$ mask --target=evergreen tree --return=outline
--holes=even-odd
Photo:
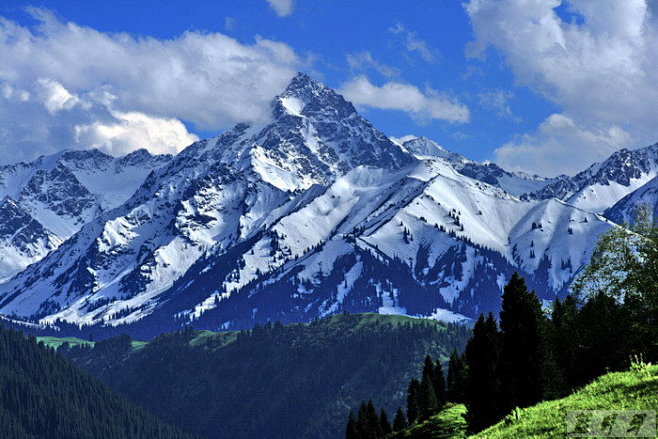
[[[464,402],[464,392],[467,373],[464,355],[459,355],[456,350],[453,350],[450,356],[447,383],[447,400],[457,403],[461,403]]]
[[[367,404],[364,400],[360,405],[358,413],[357,424],[358,437],[361,439],[369,439],[373,438],[375,433],[372,428],[371,421],[369,417],[369,412]]]
[[[477,432],[495,423],[504,415],[505,411],[500,407],[501,394],[500,383],[498,378],[500,351],[500,336],[495,319],[491,313],[486,318],[481,314],[474,327],[473,335],[465,350],[465,358],[468,372],[465,389],[465,404],[467,408],[467,418],[470,430]]]
[[[417,421],[420,415],[420,406],[419,402],[420,392],[420,383],[417,379],[413,379],[410,383],[408,388],[407,399],[407,418],[410,425]]]
[[[440,408],[446,400],[446,382],[441,361],[437,360],[434,370],[433,378],[432,379],[434,387],[436,398]]]
[[[540,302],[533,292],[529,292],[523,279],[515,272],[509,282],[505,287],[502,297],[502,309],[500,315],[503,373],[500,375],[505,395],[502,405],[507,412],[516,406],[527,407],[541,400],[543,396],[543,374],[545,361],[544,348],[544,316],[542,312]]]
[[[629,330],[626,313],[622,305],[613,298],[601,293],[588,299],[579,312],[578,324],[581,329],[581,347],[576,357],[578,374],[575,385],[583,385],[609,370],[622,370],[626,365],[631,354],[627,344],[627,337]]]
[[[551,348],[554,360],[557,368],[561,373],[563,384],[560,394],[565,395],[572,389],[579,384],[578,375],[579,375],[577,362],[578,354],[580,347],[580,337],[581,329],[578,320],[577,300],[573,295],[569,295],[562,300],[556,299],[553,308],[551,324]]]
[[[393,422],[393,430],[396,431],[400,431],[408,427],[407,419],[406,419],[404,414],[401,408],[398,408],[396,415]]]
[[[370,400],[367,405],[367,417],[368,429],[371,433],[371,436],[368,436],[368,438],[383,438],[384,434],[381,426],[379,417],[377,415],[376,410],[372,401]]]
[[[191,437],[163,423],[144,410],[111,391],[104,385],[80,370],[53,350],[36,341],[34,336],[26,337],[18,331],[5,329],[0,326],[0,438],[12,438],[85,439],[89,438],[182,439]]]
[[[431,376],[425,374],[420,384],[419,407],[421,420],[425,420],[437,412],[439,407],[434,388],[434,384]]]
[[[381,430],[383,434],[382,437],[386,436],[392,432],[392,428],[385,410],[381,408],[379,420]]]
[[[346,439],[360,439],[359,431],[357,427],[357,421],[353,411],[350,410],[347,423],[346,430]]]

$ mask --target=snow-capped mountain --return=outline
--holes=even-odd
[[[554,198],[561,199],[572,205],[595,212],[600,213],[611,207],[623,198],[646,184],[658,175],[658,143],[647,147],[635,150],[622,149],[616,152],[603,162],[594,164],[584,171],[573,177],[565,176],[558,177],[556,181],[536,191],[523,195],[524,199],[532,200]]]
[[[617,223],[629,223],[634,220],[637,208],[642,205],[648,206],[654,218],[658,218],[658,178],[654,178],[643,186],[626,196],[604,212],[604,216]]]
[[[460,154],[448,151],[433,141],[424,137],[406,136],[398,139],[392,139],[404,150],[420,159],[434,157],[440,157],[451,163],[454,169],[464,175],[500,188],[517,197],[530,192],[538,191],[557,180],[549,179],[535,175],[509,172],[492,163],[481,163],[468,159]]]
[[[237,328],[268,320],[305,321],[332,313],[369,311],[412,314],[452,319],[497,309],[502,285],[514,270],[522,272],[541,297],[549,299],[563,292],[587,258],[598,235],[612,224],[598,214],[554,198],[519,199],[521,193],[549,188],[557,181],[505,171],[495,165],[478,163],[449,152],[425,138],[389,139],[358,114],[353,106],[332,90],[300,73],[272,103],[270,119],[256,124],[241,124],[217,137],[197,142],[153,171],[128,200],[102,212],[42,260],[0,286],[0,312],[51,322],[60,319],[79,324],[128,324],[157,332],[193,320],[196,327]]]
[[[172,156],[153,156],[145,150],[139,150],[120,158],[115,158],[96,150],[65,151],[49,156],[42,157],[30,163],[21,163],[0,167],[0,226],[3,230],[0,258],[0,280],[8,278],[40,259],[76,232],[85,224],[96,218],[103,212],[123,204],[142,183],[148,174],[168,162]]]

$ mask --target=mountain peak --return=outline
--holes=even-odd
[[[291,81],[284,91],[276,98],[274,104],[276,116],[286,114],[296,116],[316,114],[331,110],[334,114],[340,118],[344,118],[356,113],[356,109],[340,95],[332,89],[318,81],[303,73],[299,72]]]

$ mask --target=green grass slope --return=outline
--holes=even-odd
[[[497,424],[471,437],[472,439],[547,438],[567,438],[566,413],[570,410],[658,410],[658,366],[648,366],[639,370],[606,374],[585,387],[562,399],[543,402],[529,408],[518,410]],[[449,404],[445,410],[422,423],[413,425],[402,431],[389,435],[386,439],[456,439],[466,437],[466,424],[463,417],[467,409],[462,405]]]
[[[640,371],[635,371],[612,373],[604,375],[582,389],[567,397],[557,400],[543,402],[534,406],[519,411],[518,416],[510,415],[504,420],[472,437],[477,438],[498,439],[519,437],[528,438],[566,438],[566,411],[571,410],[619,410],[623,409],[642,410],[658,410],[658,366],[650,366]]]
[[[215,333],[204,331],[185,331],[161,336],[139,349],[131,348],[126,340],[97,342],[93,349],[72,349],[65,354],[86,370],[97,376],[121,394],[147,408],[167,422],[209,438],[315,438],[320,439],[342,437],[348,411],[357,407],[363,399],[370,399],[391,413],[405,404],[407,383],[419,374],[425,354],[446,359],[453,348],[463,349],[471,329],[429,320],[371,314],[333,315],[309,324],[271,325],[250,331]]]
[[[466,407],[462,404],[456,404],[448,403],[440,413],[431,417],[426,421],[422,423],[413,425],[404,430],[387,435],[387,439],[444,439],[463,438],[466,436],[467,426],[464,416],[466,412]]]

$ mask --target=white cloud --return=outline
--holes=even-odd
[[[384,64],[375,59],[369,51],[364,51],[362,52],[346,54],[348,65],[352,71],[362,71],[372,69],[376,71],[383,76],[388,77],[393,77],[399,74],[398,70],[395,68]]]
[[[464,6],[472,22],[475,38],[467,50],[471,56],[485,57],[487,47],[494,47],[502,53],[515,76],[517,83],[531,88],[559,106],[563,115],[572,122],[579,132],[592,134],[583,136],[561,135],[556,131],[551,138],[540,126],[537,133],[524,136],[520,142],[512,142],[497,152],[497,158],[507,157],[513,162],[515,144],[518,149],[518,166],[526,166],[530,171],[541,171],[541,168],[528,168],[531,163],[540,164],[540,157],[557,156],[553,150],[558,140],[571,143],[560,148],[566,154],[560,158],[562,163],[572,163],[579,169],[589,164],[592,159],[602,159],[623,140],[626,146],[641,146],[658,140],[658,70],[654,68],[658,59],[658,24],[651,14],[647,0],[572,0],[567,4],[569,12],[576,15],[578,19],[562,19],[554,9],[564,2],[558,0],[471,0]],[[544,124],[551,125],[550,117]],[[572,154],[575,147],[579,154]]]
[[[540,126],[535,134],[525,134],[495,150],[497,164],[512,170],[526,171],[530,170],[544,176],[555,176],[563,173],[574,174],[583,170],[585,166],[593,163],[627,145],[630,140],[630,135],[622,129],[617,127],[606,128],[602,127],[593,131],[581,128],[570,118],[562,114],[551,114]]]
[[[428,62],[434,61],[435,57],[434,51],[430,49],[426,42],[418,37],[416,33],[409,30],[404,26],[399,23],[389,28],[389,32],[394,34],[404,36],[406,48],[409,52],[416,52],[424,60]]]
[[[78,144],[101,149],[115,156],[126,154],[139,148],[145,148],[155,154],[176,154],[183,148],[198,140],[197,136],[188,132],[185,126],[179,120],[168,118],[158,118],[135,112],[122,112],[112,111],[115,121],[109,122],[101,122],[97,121],[86,125],[78,125],[74,127],[75,138]]]
[[[72,94],[67,90],[58,82],[48,78],[42,78],[37,81],[38,89],[43,100],[43,104],[50,114],[54,114],[62,110],[68,110],[74,107],[80,102],[78,96]]]
[[[290,15],[292,13],[294,4],[294,0],[267,0],[270,6],[275,12],[278,16],[282,17]]]
[[[397,82],[388,82],[379,87],[373,84],[364,76],[358,76],[343,84],[340,91],[347,99],[360,106],[382,109],[389,109],[403,111],[420,121],[435,120],[442,120],[452,122],[469,122],[469,111],[466,106],[433,90],[429,89],[424,93],[413,85]]]
[[[257,37],[253,43],[245,44],[220,33],[186,32],[172,39],[138,38],[122,33],[106,33],[71,23],[63,23],[44,10],[34,9],[30,11],[37,20],[37,27],[25,27],[0,16],[0,52],[2,56],[0,72],[0,126],[5,127],[0,134],[0,161],[5,163],[19,159],[28,159],[63,148],[85,148],[80,142],[89,137],[74,135],[73,126],[116,126],[137,130],[136,139],[156,138],[144,123],[129,122],[115,115],[140,114],[152,121],[186,121],[200,129],[217,131],[228,128],[238,122],[260,119],[268,113],[270,100],[284,88],[295,73],[304,63],[288,45]],[[183,133],[179,122],[178,126],[165,130],[176,140],[162,143],[169,151],[176,142],[191,138],[189,133]],[[123,151],[130,135],[122,134],[111,141],[112,145],[122,142],[124,146],[111,146],[105,141],[101,142],[110,150]]]

